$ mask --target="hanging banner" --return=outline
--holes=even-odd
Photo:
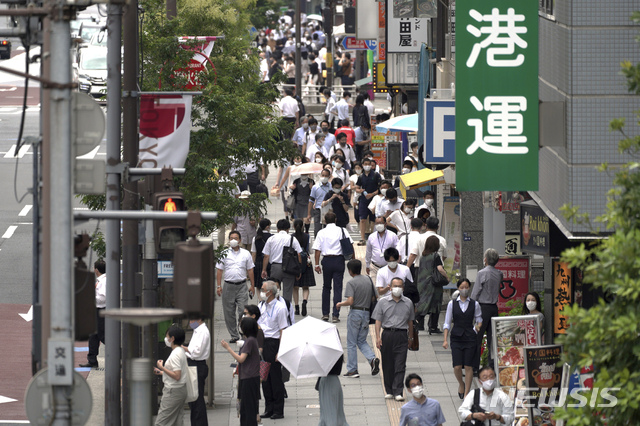
[[[563,370],[563,365],[561,361],[562,355],[562,346],[558,345],[551,345],[547,346],[542,346],[525,348],[525,361],[527,394],[527,401],[530,405],[529,412],[529,426],[541,426],[554,425],[556,422],[554,418],[554,412],[560,392],[561,382]]]
[[[566,316],[561,314],[564,308],[572,303],[572,273],[571,269],[567,263],[554,259],[552,263],[553,279],[553,292],[554,334],[565,334],[569,326]]]
[[[378,35],[377,52],[378,54],[377,61],[386,61],[386,1],[378,1]]]
[[[524,304],[524,298],[529,290],[530,268],[530,258],[527,256],[510,256],[508,257],[501,257],[495,268],[503,272],[503,280],[500,286],[498,302],[499,313],[505,313],[511,309],[507,306],[507,302],[514,300],[521,300]]]
[[[191,113],[192,95],[171,95],[171,91],[166,94],[141,95],[140,106],[140,121],[139,160],[138,167],[152,168],[171,167],[175,168],[184,167],[189,150],[191,123]]]
[[[456,76],[456,184],[458,191],[485,191],[500,190],[505,191],[538,190],[538,4],[534,1],[489,0],[480,2],[471,0],[456,0],[457,23],[456,44],[457,63]]]
[[[456,273],[460,272],[461,252],[461,234],[460,211],[460,202],[459,197],[444,197],[443,215],[441,229],[442,235],[446,240],[447,245],[446,258],[444,262],[444,267],[446,271],[451,272],[450,276],[455,277]]]
[[[174,75],[184,77],[187,81],[182,89],[187,90],[202,90],[206,84],[200,79],[203,74],[206,75],[209,71],[208,67],[215,72],[215,67],[209,57],[213,48],[215,40],[218,38],[214,36],[190,36],[186,37],[179,37],[178,39],[183,49],[193,51],[194,55],[186,67],[181,68],[174,70]],[[194,45],[192,41],[201,42]]]

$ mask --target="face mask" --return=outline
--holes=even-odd
[[[468,297],[469,293],[469,289],[461,289],[459,290],[460,296],[464,297]]]
[[[427,199],[425,200],[425,204],[427,207],[431,207],[433,204],[434,200],[432,199]]]
[[[369,165],[365,165],[364,167],[363,165],[364,171],[369,172],[371,170],[371,166]]]
[[[402,171],[403,174],[409,173],[412,170],[409,168],[403,168]]]
[[[310,125],[310,130],[313,132],[315,132],[317,128],[317,126],[315,125],[311,126]]]
[[[260,292],[260,299],[262,300],[266,300],[267,298],[267,294],[264,292]]]
[[[355,172],[357,175],[361,175],[362,173],[362,169],[356,169]]]
[[[321,177],[321,179],[320,179],[323,184],[324,184],[328,183],[329,179],[328,177]]]
[[[387,189],[385,188],[380,190],[381,195],[385,196],[387,191]]]
[[[411,208],[405,208],[404,211],[407,215],[410,215],[413,211],[413,209]]]
[[[298,166],[302,164],[302,162],[298,161],[294,163],[297,167]]]
[[[346,144],[346,142],[339,142],[340,146],[344,147]]]
[[[341,169],[343,165],[340,163],[335,163],[335,168],[339,170],[340,169]]]
[[[322,132],[324,133],[328,133],[329,129],[328,127],[322,127]]]
[[[194,322],[190,322],[189,325],[191,328],[195,330],[199,325],[197,321],[192,321]]]
[[[424,394],[423,387],[421,386],[416,386],[412,388],[411,391],[412,394],[415,399],[419,399],[422,398],[423,394]]]
[[[303,176],[302,178],[301,176],[301,181],[306,182],[308,181],[308,177],[307,176]]]
[[[321,163],[322,162],[322,158],[315,158],[315,162],[317,163]]]
[[[331,164],[334,168],[336,166],[336,162],[334,161],[332,161]]]
[[[401,297],[403,293],[403,289],[399,287],[396,287],[392,288],[392,295],[397,298]]]
[[[337,194],[338,193],[340,193],[341,189],[342,188],[332,188],[333,192]]]
[[[396,269],[398,265],[398,262],[396,261],[389,261],[388,264],[387,264],[390,269]]]
[[[309,125],[307,123],[303,123],[302,126],[303,129],[305,130],[309,128]]]
[[[231,248],[235,248],[238,247],[239,243],[238,240],[233,239],[229,241],[229,245]]]
[[[169,338],[167,337],[165,337],[164,340],[166,346],[170,348],[172,346],[170,340],[169,342]]]
[[[385,225],[383,224],[376,224],[375,226],[375,230],[378,232],[384,232],[385,228]]]
[[[527,300],[526,305],[529,311],[531,311],[535,310],[537,306],[537,302],[535,301],[528,301]]]
[[[495,380],[487,380],[482,382],[482,386],[484,390],[489,391],[494,389],[495,385]]]

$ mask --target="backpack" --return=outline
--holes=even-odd
[[[299,110],[299,116],[301,120],[302,118],[302,117],[306,115],[306,109],[304,105],[304,104],[299,96],[296,96],[295,99],[297,101]]]

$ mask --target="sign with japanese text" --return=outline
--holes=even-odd
[[[59,338],[50,338],[48,341],[48,385],[69,385],[73,384],[74,362],[73,342],[69,339]]]
[[[525,348],[525,359],[526,381],[527,392],[526,399],[529,404],[529,425],[534,426],[542,426],[556,424],[553,418],[554,412],[560,393],[563,365],[561,361],[562,353],[562,345],[550,345]]]
[[[373,157],[379,167],[382,170],[387,168],[387,146],[389,142],[394,142],[400,140],[399,134],[396,132],[388,132],[384,133],[375,130],[375,124],[372,122],[371,139],[371,150],[373,154]]]
[[[424,119],[425,127],[425,147],[424,152],[426,164],[455,164],[455,101],[451,100],[437,100],[425,99]]]
[[[560,313],[564,308],[572,303],[572,273],[571,269],[567,263],[554,259],[552,263],[553,279],[553,304],[554,334],[565,334],[568,328],[567,317]]]
[[[386,61],[386,1],[379,1],[378,4],[378,51],[377,49],[378,56],[377,61]]]
[[[350,37],[344,37],[342,42],[342,46],[347,50],[376,50],[377,46],[377,40],[359,40],[352,36]]]
[[[550,249],[550,226],[549,217],[537,206],[533,206],[525,204],[520,204],[521,226],[521,250],[523,253],[534,254],[549,255]]]
[[[456,5],[456,19],[460,20],[456,43],[456,186],[459,191],[524,190],[538,190],[538,17],[537,2],[531,1],[488,0],[481,2],[469,0],[457,0]]]
[[[429,32],[428,29],[428,18],[402,18],[387,16],[387,29],[386,40],[387,44],[386,48],[388,53],[408,53],[412,52],[416,53],[420,51],[420,46],[424,43],[428,43]]]
[[[529,290],[530,264],[530,259],[528,256],[514,257],[501,257],[495,268],[503,272],[503,280],[500,286],[498,302],[499,313],[504,313],[510,310],[506,303],[512,300],[519,300],[524,302],[524,298]]]

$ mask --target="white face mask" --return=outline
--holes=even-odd
[[[260,292],[260,299],[262,300],[266,300],[267,298],[267,294],[264,292]]]
[[[306,182],[308,181],[308,177],[306,176],[302,176],[301,179],[301,181]]]
[[[356,169],[355,172],[357,175],[361,175],[362,173],[362,169]]]
[[[410,215],[413,211],[413,209],[411,208],[405,208],[404,211],[407,215]]]
[[[371,166],[369,165],[364,165],[363,168],[365,172],[369,172],[371,170]]]
[[[337,170],[341,169],[343,165],[341,163],[337,163],[336,162],[335,167]]]
[[[484,390],[489,391],[494,389],[495,385],[495,380],[487,380],[482,382],[482,386]]]
[[[302,164],[302,162],[296,162],[294,163],[296,167],[297,166],[298,166]]]
[[[398,262],[396,261],[389,261],[387,264],[390,269],[396,269],[398,266]]]
[[[306,129],[310,128],[309,127],[308,123],[303,123],[302,126],[302,128],[306,130]]]
[[[233,239],[229,241],[229,245],[231,248],[235,248],[238,247],[239,243],[238,240],[234,239]]]
[[[385,230],[385,225],[383,224],[376,224],[375,226],[375,230],[378,232],[384,232]]]
[[[338,193],[340,193],[341,189],[339,188],[332,188],[333,192],[337,194]]]
[[[535,301],[528,301],[527,300],[526,305],[529,311],[531,311],[535,310],[537,306],[537,302]]]
[[[316,163],[320,163],[322,162],[322,158],[316,158],[315,161]]]
[[[434,200],[432,199],[427,199],[425,200],[425,204],[427,207],[431,207],[433,204]]]
[[[469,295],[469,289],[460,289],[459,292],[460,296],[464,297],[468,297]]]
[[[393,287],[392,290],[392,295],[397,298],[401,297],[403,293],[403,289],[399,287]]]
[[[385,188],[383,189],[381,189],[380,192],[382,196],[385,196],[387,191],[387,189]]]
[[[417,399],[421,399],[424,394],[423,387],[421,386],[416,386],[412,388],[411,387],[411,392],[414,398]]]
[[[403,174],[409,173],[412,170],[409,168],[403,168],[402,171]]]
[[[166,346],[170,348],[172,346],[171,342],[170,342],[168,337],[165,337],[164,340]]]
[[[323,184],[326,184],[329,180],[329,178],[327,177],[321,177],[321,179],[320,179]]]

